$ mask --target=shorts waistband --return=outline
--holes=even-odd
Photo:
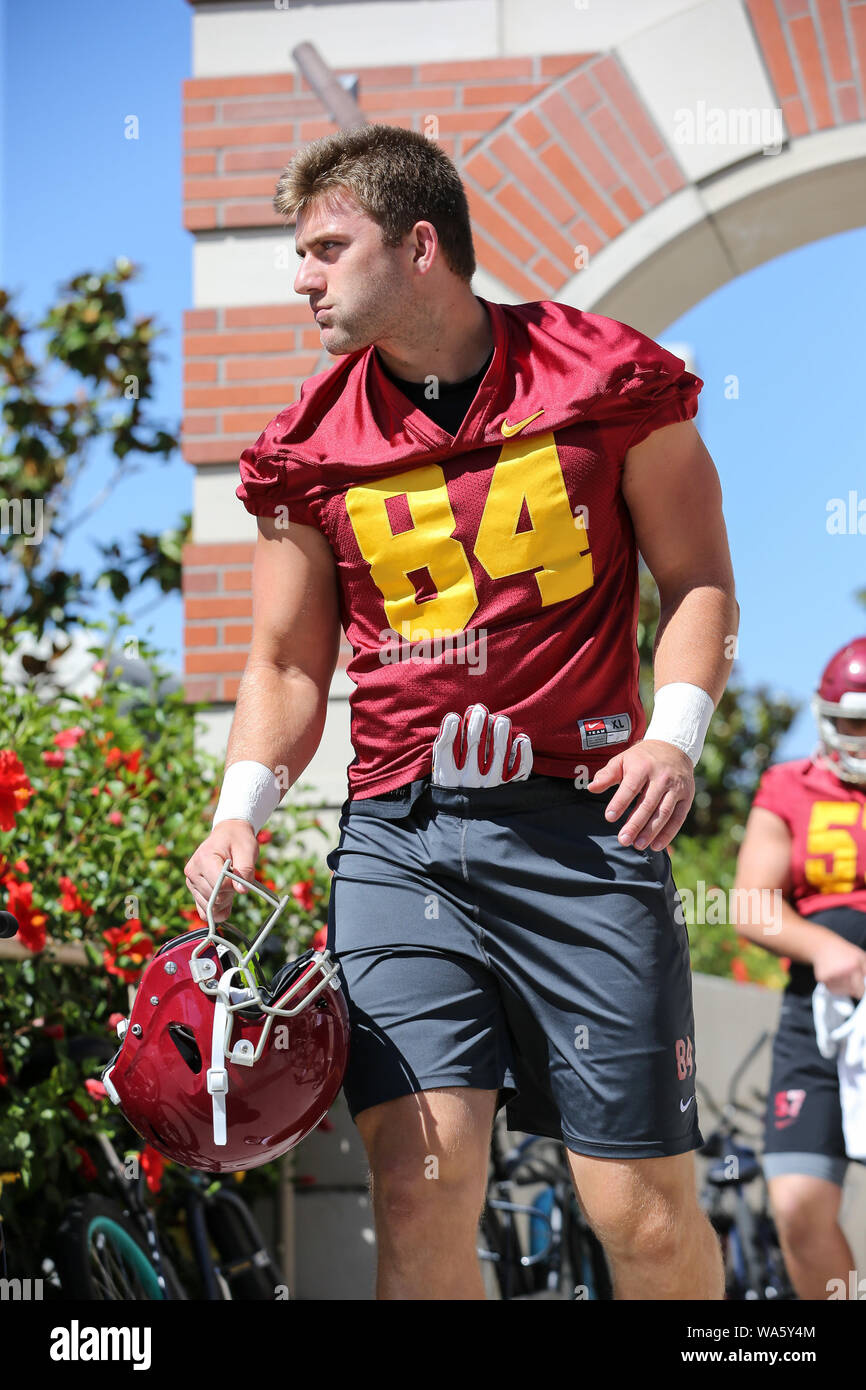
[[[616,789],[600,793],[592,793],[576,786],[571,778],[532,773],[527,779],[488,787],[446,787],[434,785],[428,776],[372,797],[347,799],[343,808],[350,814],[367,814],[390,819],[407,815],[422,796],[433,807],[456,814],[483,816],[492,811],[531,809],[543,806],[581,803],[604,806]]]

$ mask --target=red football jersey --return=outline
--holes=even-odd
[[[650,338],[617,321],[551,301],[511,305],[482,301],[491,320],[494,355],[456,437],[415,407],[383,370],[374,347],[342,357],[327,371],[304,382],[299,401],[280,413],[241,456],[239,497],[251,513],[316,526],[327,537],[337,562],[342,627],[354,652],[346,670],[352,681],[350,795],[371,796],[430,773],[433,743],[444,715],[479,701],[531,738],[535,772],[573,778],[584,768],[588,776],[645,733],[645,719],[638,691],[638,558],[634,532],[620,487],[625,453],[658,427],[694,417],[702,381]]]
[[[866,912],[866,789],[842,781],[825,766],[808,758],[770,766],[762,777],[752,805],[765,808],[784,820],[792,835],[791,870],[792,881],[791,904],[804,917],[827,908],[848,907]]]

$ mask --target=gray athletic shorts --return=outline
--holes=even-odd
[[[674,918],[677,901],[668,853],[621,846],[616,835],[628,815],[607,823],[603,812],[615,789],[598,795],[574,787],[572,780],[532,774],[526,781],[490,788],[441,788],[424,778],[379,797],[348,800],[342,807],[339,843],[328,857],[332,878],[327,944],[339,961],[353,1028],[344,1090],[353,1118],[369,1107],[430,1088],[460,1086],[498,1090],[510,1128],[561,1140],[576,1153],[615,1158],[645,1158],[684,1153],[702,1145],[695,1095],[695,1047],[687,929]]]

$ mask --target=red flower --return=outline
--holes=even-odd
[[[748,982],[750,977],[746,963],[740,956],[734,956],[731,962],[731,969],[733,977],[739,982]]]
[[[79,1104],[73,1099],[69,1099],[66,1103],[67,1109],[80,1121],[86,1122],[88,1118],[87,1114]]]
[[[78,1155],[81,1161],[80,1168],[80,1174],[85,1181],[95,1181],[98,1177],[98,1172],[90,1156],[83,1148],[76,1146],[75,1151]]]
[[[48,751],[42,753],[43,762],[50,767],[60,767],[64,765],[65,761],[65,755],[62,751],[52,752]]]
[[[313,878],[300,881],[292,885],[291,894],[305,911],[312,911],[314,906],[314,900],[312,888],[313,882]]]
[[[2,1049],[0,1049],[0,1086],[4,1086],[8,1085],[9,1076],[6,1067],[5,1058]]]
[[[143,932],[141,921],[136,918],[130,918],[124,927],[110,929],[101,933],[108,942],[110,949],[103,952],[103,959],[107,972],[117,976],[127,983],[135,983],[138,979],[144,962],[153,954],[154,942]],[[126,966],[120,965],[118,961],[125,959],[130,963]]]
[[[3,884],[15,883],[13,872],[18,873],[27,874],[32,871],[25,859],[15,859],[14,867],[9,868],[5,858],[3,861]]]
[[[107,818],[110,823],[116,826],[119,826],[123,824],[123,816],[118,810],[110,812]]]
[[[318,951],[322,951],[326,948],[327,942],[327,925],[322,925],[316,932],[313,937],[311,945],[314,950]]]
[[[82,897],[71,879],[67,876],[63,876],[58,880],[61,891],[60,910],[71,912],[79,912],[86,916],[94,915],[92,905]]]
[[[781,967],[784,971],[790,971],[791,963],[791,959],[787,957],[779,957],[779,963]]]
[[[108,1025],[112,1031],[116,1031],[117,1024],[125,1018],[124,1014],[117,1012],[110,1014],[108,1021]]]
[[[165,1161],[154,1147],[147,1145],[140,1155],[141,1167],[146,1176],[146,1183],[149,1190],[154,1193],[158,1193],[160,1189],[165,1165]]]
[[[273,833],[267,829],[263,829],[258,832],[257,837],[258,844],[267,844],[271,842],[273,838]]]
[[[76,726],[59,732],[53,737],[53,743],[60,749],[74,748],[86,732],[81,726]]]
[[[125,753],[117,747],[113,747],[108,752],[105,759],[105,763],[108,768],[122,766],[129,772],[134,774],[139,771],[141,753],[140,749]]]
[[[41,952],[45,947],[47,915],[43,912],[34,911],[32,907],[33,884],[16,882],[7,876],[5,881],[8,889],[8,910],[17,918],[19,925],[18,938],[26,948],[35,953]]]
[[[90,1078],[85,1080],[85,1089],[92,1099],[97,1100],[103,1100],[107,1098],[107,1091],[101,1080]]]
[[[2,749],[0,753],[0,830],[7,831],[15,829],[15,815],[26,807],[28,800],[35,794],[22,763],[16,754],[11,749]]]
[[[54,1024],[43,1027],[43,1031],[44,1035],[52,1039],[56,1040],[65,1036],[65,1027],[61,1024]]]

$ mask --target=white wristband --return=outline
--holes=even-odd
[[[656,691],[651,721],[644,735],[644,739],[656,739],[672,743],[687,753],[694,765],[700,757],[708,727],[715,707],[712,699],[702,688],[686,682],[673,682],[662,686]]]
[[[251,824],[257,835],[281,800],[282,791],[272,770],[259,762],[245,760],[234,763],[226,769],[219,800],[212,823],[214,827],[221,821],[232,819],[245,820]]]

